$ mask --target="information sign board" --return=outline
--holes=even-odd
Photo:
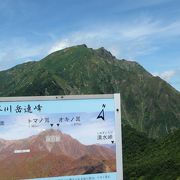
[[[122,159],[121,124],[120,94],[111,94],[109,95],[88,95],[66,96],[23,97],[18,97],[0,98],[0,179],[6,180],[13,179],[62,180],[123,180]]]

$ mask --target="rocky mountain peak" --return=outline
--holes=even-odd
[[[112,55],[111,52],[107,50],[103,47],[100,48],[95,51],[101,56],[105,58],[115,59],[115,56]]]

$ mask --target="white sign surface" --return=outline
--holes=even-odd
[[[111,95],[98,95],[76,96],[24,97],[0,98],[0,179],[28,179],[61,180],[123,180],[122,161],[121,123],[120,98],[119,94]]]

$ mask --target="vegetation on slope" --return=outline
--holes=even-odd
[[[42,95],[87,94],[115,93],[120,91],[122,99],[122,119],[124,124],[127,124],[141,132],[145,132],[150,137],[162,137],[174,130],[180,128],[180,93],[158,77],[153,76],[137,63],[124,60],[118,60],[109,52],[103,48],[98,49],[96,50],[86,47],[86,45],[79,45],[81,46],[76,46],[52,53],[40,61],[27,63],[15,66],[14,68],[0,72],[0,80],[1,84],[0,89],[0,96],[19,96]]]
[[[122,102],[121,109],[122,107],[123,135],[124,173],[125,179],[155,179],[170,180],[177,179],[180,175],[180,130],[178,130],[180,127],[180,93],[164,81],[158,77],[153,76],[137,63],[124,60],[118,60],[109,52],[103,48],[95,50],[87,47],[85,45],[81,45],[54,52],[40,61],[34,62],[30,62],[18,65],[8,70],[0,72],[0,96],[24,96],[47,95],[89,94],[112,93],[121,93]]]
[[[148,180],[152,179],[169,180],[175,180],[180,178],[180,130],[175,131],[175,132],[168,135],[165,138],[153,140],[154,139],[150,139],[144,134],[136,131],[130,127],[127,126],[123,128],[123,140],[124,174],[124,179],[135,179]]]

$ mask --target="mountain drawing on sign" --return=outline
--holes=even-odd
[[[38,135],[34,135],[24,139],[14,140],[10,140],[0,139],[0,179],[6,180],[13,179],[27,179],[47,177],[68,176],[72,175],[89,174],[111,172],[116,172],[115,152],[111,148],[100,145],[95,144],[91,145],[84,145],[69,135],[65,134],[58,130],[50,129],[45,130],[47,131],[41,131]],[[27,149],[31,151],[26,153],[15,153],[15,150],[23,150]],[[50,141],[53,139],[55,141]]]

